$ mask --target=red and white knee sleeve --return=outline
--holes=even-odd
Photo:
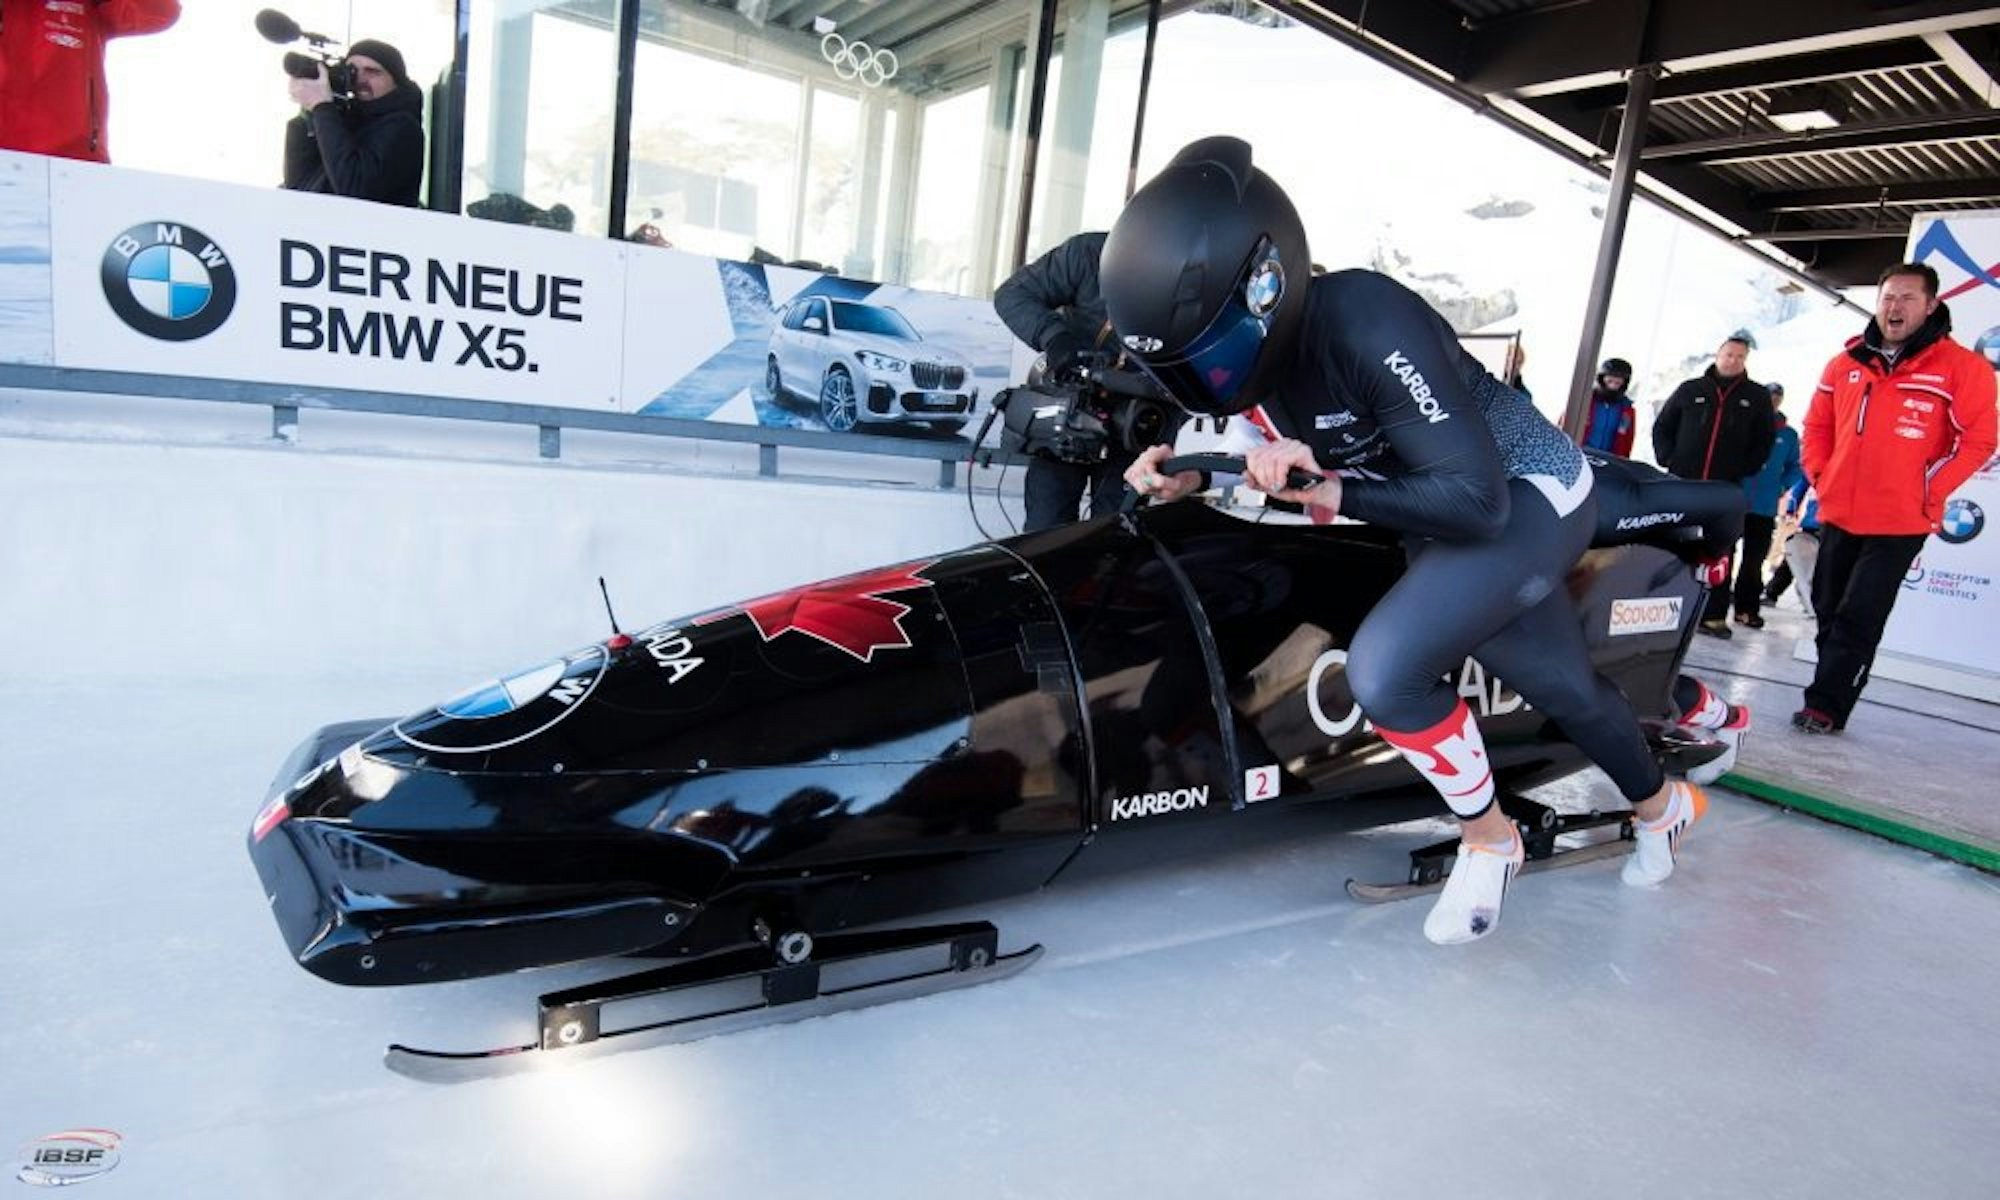
[[[1680,716],[1680,725],[1709,730],[1722,728],[1729,721],[1730,707],[1724,700],[1699,680],[1694,680],[1700,691],[1699,700]]]
[[[1495,792],[1492,773],[1480,731],[1468,707],[1461,699],[1447,718],[1427,729],[1406,734],[1377,726],[1378,735],[1399,751],[1440,794],[1456,815],[1467,820],[1480,816],[1493,804]]]

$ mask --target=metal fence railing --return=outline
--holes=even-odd
[[[759,474],[777,477],[781,447],[938,461],[938,488],[948,491],[957,487],[957,467],[968,460],[972,448],[964,439],[928,439],[757,426],[571,408],[339,388],[19,364],[0,364],[0,388],[256,405],[271,408],[273,437],[290,437],[307,409],[450,419],[536,426],[540,431],[540,457],[559,459],[563,429],[604,431],[759,446]],[[991,447],[981,447],[979,461],[1016,461]]]

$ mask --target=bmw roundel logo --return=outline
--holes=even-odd
[[[596,690],[609,665],[609,656],[603,646],[588,646],[563,657],[474,686],[394,725],[394,732],[406,742],[421,749],[452,753],[474,753],[501,749],[543,734],[576,710]]]
[[[233,266],[219,245],[198,230],[184,224],[163,221],[138,224],[118,235],[107,248],[101,260],[100,281],[108,303],[126,325],[147,336],[166,341],[192,341],[213,332],[227,320],[236,299],[237,287]]]
[[[1948,543],[1957,544],[1968,542],[1977,536],[1983,528],[1984,520],[1983,511],[1979,505],[1969,499],[1953,499],[1948,503],[1942,518],[1939,536]]]

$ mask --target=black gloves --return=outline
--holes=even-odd
[[[1081,365],[1091,350],[1091,341],[1069,330],[1062,330],[1051,337],[1043,349],[1045,361],[1045,373],[1049,378],[1061,377]]]

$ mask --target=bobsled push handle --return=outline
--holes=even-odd
[[[1240,456],[1211,453],[1196,453],[1169,457],[1161,462],[1160,473],[1167,477],[1191,470],[1205,472],[1210,475],[1223,474],[1242,475],[1246,466],[1246,460]],[[1294,489],[1310,488],[1320,482],[1321,477],[1295,468],[1288,473],[1287,483]],[[1145,504],[1147,500],[1128,486],[1122,511],[1130,511]]]

